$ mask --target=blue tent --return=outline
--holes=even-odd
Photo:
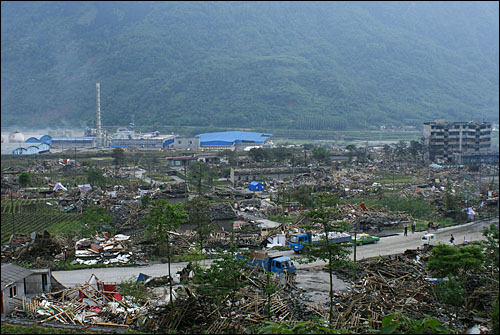
[[[252,191],[263,191],[264,189],[264,185],[262,183],[255,181],[253,181],[249,183],[249,190]]]

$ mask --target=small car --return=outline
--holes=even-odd
[[[374,243],[377,243],[380,239],[379,237],[375,236],[370,236],[369,234],[363,233],[362,234],[358,234],[356,237],[356,244],[359,245]],[[354,241],[354,236],[352,236],[352,240]]]
[[[424,245],[435,245],[440,243],[441,242],[437,241],[435,234],[428,233],[430,234],[425,234],[421,239],[421,244]]]

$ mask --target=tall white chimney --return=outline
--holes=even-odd
[[[102,134],[101,123],[100,104],[100,83],[96,83],[96,88],[97,94],[96,98],[97,108],[97,114],[96,133],[97,131],[96,138],[96,146],[99,148],[103,146],[102,139],[103,138]]]

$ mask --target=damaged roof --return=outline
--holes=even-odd
[[[18,266],[14,264],[9,263],[7,264],[1,264],[1,278],[2,290],[8,286],[13,283],[21,280],[35,273],[28,269]]]

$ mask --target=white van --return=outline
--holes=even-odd
[[[428,233],[430,234],[425,234],[421,239],[421,244],[424,245],[435,245],[440,243],[441,242],[437,241],[435,234],[432,234]]]

